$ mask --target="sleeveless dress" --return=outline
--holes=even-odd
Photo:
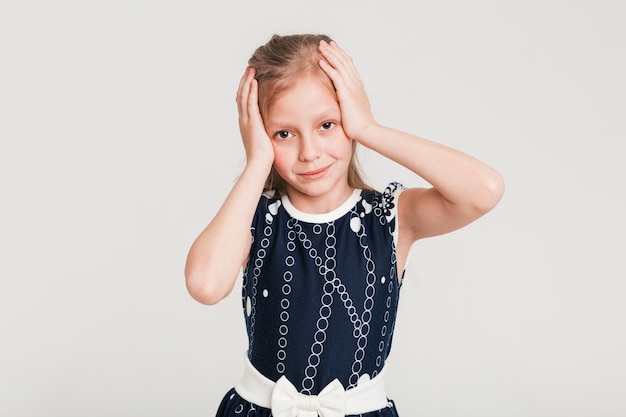
[[[243,274],[242,303],[248,337],[248,360],[262,374],[274,382],[284,375],[301,394],[316,395],[334,379],[338,379],[346,390],[356,387],[361,381],[373,378],[382,370],[390,351],[397,310],[400,288],[395,251],[397,198],[404,189],[399,183],[390,183],[382,193],[368,190],[356,190],[344,204],[329,213],[313,214],[301,212],[292,205],[286,195],[276,199],[264,194],[259,201],[251,228],[253,239],[248,262]],[[246,401],[233,388],[224,396],[216,417],[271,417],[271,410]],[[386,408],[358,415],[362,417],[398,417],[394,403],[390,400]]]

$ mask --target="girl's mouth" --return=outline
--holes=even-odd
[[[307,179],[314,179],[318,178],[322,176],[327,172],[330,167],[331,166],[327,166],[316,170],[303,173],[299,174],[303,177]]]

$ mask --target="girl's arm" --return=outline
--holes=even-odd
[[[466,154],[445,146],[413,135],[380,125],[374,120],[363,84],[351,59],[333,42],[329,44],[322,42],[319,49],[326,59],[319,63],[332,80],[336,89],[342,114],[342,125],[347,135],[367,147],[404,166],[431,183],[432,188],[413,188],[402,193],[398,203],[398,214],[400,246],[406,246],[421,238],[443,234],[467,225],[492,209],[500,199],[505,188],[501,175],[489,166]]]
[[[398,214],[401,233],[412,243],[417,239],[444,234],[462,227],[474,221],[492,209],[498,202],[503,194],[504,186],[503,179],[497,171],[476,159],[459,151],[431,141],[386,127],[378,125],[373,125],[358,135],[358,141],[369,148],[402,165],[419,175],[432,185],[432,188],[414,188],[404,191],[399,200]]]
[[[228,295],[232,290],[244,262],[248,255],[251,243],[250,227],[266,178],[269,173],[274,157],[272,145],[264,129],[258,106],[258,93],[254,69],[248,68],[241,80],[237,96],[240,129],[246,153],[246,166],[219,210],[208,226],[204,229],[193,243],[189,251],[185,268],[186,285],[191,297],[204,304],[215,304]]]

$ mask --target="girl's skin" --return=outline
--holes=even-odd
[[[185,271],[187,287],[193,298],[204,304],[215,304],[231,292],[242,266],[246,262],[251,244],[250,225],[272,163],[287,185],[287,196],[297,209],[310,213],[321,213],[333,210],[346,201],[353,190],[348,184],[347,175],[351,154],[351,139],[406,167],[430,183],[433,188],[412,188],[400,193],[397,210],[398,240],[396,247],[398,270],[403,271],[411,245],[418,239],[444,234],[465,226],[491,210],[499,202],[504,190],[503,180],[498,172],[481,162],[461,152],[425,139],[380,125],[374,119],[362,81],[351,59],[336,44],[321,41],[319,49],[324,58],[319,64],[334,83],[336,96],[314,78],[303,78],[291,89],[282,94],[270,108],[264,124],[258,105],[258,88],[254,68],[247,68],[240,82],[237,95],[240,130],[246,154],[246,166],[217,214],[193,244],[189,252]]]

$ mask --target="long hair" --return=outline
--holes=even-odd
[[[331,43],[331,38],[321,34],[301,34],[283,36],[275,35],[265,44],[257,48],[247,63],[256,70],[256,79],[258,83],[259,108],[262,117],[266,117],[271,106],[281,94],[295,85],[298,80],[308,76],[315,77],[336,97],[336,92],[332,81],[319,65],[319,61],[324,58],[318,48],[321,40]],[[348,170],[348,185],[354,188],[373,189],[364,180],[357,159],[357,142],[352,140],[352,155]],[[265,182],[264,190],[273,191],[279,195],[286,191],[286,185],[273,166]]]

